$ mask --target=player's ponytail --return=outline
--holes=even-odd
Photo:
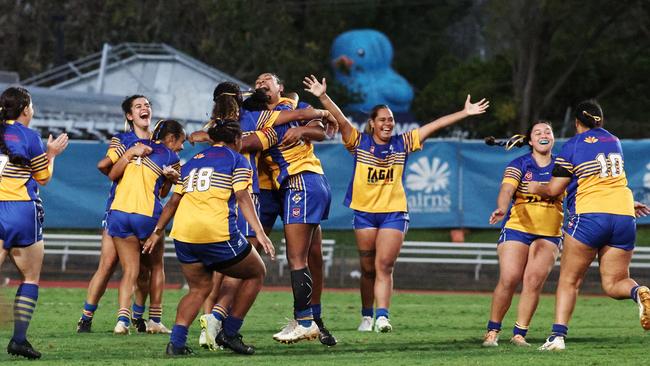
[[[185,132],[182,124],[175,120],[159,120],[156,124],[153,131],[152,138],[153,141],[164,140],[169,135],[175,136],[173,138],[179,139]]]
[[[575,118],[582,124],[586,127],[590,129],[600,127],[602,127],[604,123],[604,117],[602,109],[598,102],[595,100],[587,100],[578,104],[575,109]]]
[[[534,122],[529,126],[525,135],[519,134],[514,135],[508,139],[502,140],[497,140],[494,136],[489,136],[484,139],[486,145],[491,146],[500,146],[504,147],[506,151],[510,150],[513,148],[520,148],[525,146],[529,146],[532,151],[532,146],[529,144],[534,127],[539,124],[545,124],[552,128],[551,122],[546,120],[539,120]]]
[[[211,120],[221,119],[224,120],[228,119],[235,120],[239,120],[239,109],[242,103],[242,98],[240,88],[238,84],[231,82],[223,82],[218,84],[213,93],[213,101],[214,103],[211,116]]]
[[[486,145],[491,146],[500,146],[505,147],[505,150],[509,150],[515,147],[519,148],[525,146],[527,142],[526,135],[516,134],[508,139],[502,140],[497,140],[494,136],[489,136],[484,139]]]
[[[12,153],[9,149],[5,141],[5,132],[7,124],[6,120],[14,120],[19,118],[24,109],[28,107],[31,102],[31,97],[29,93],[26,89],[19,87],[10,87],[3,92],[0,96],[0,154],[8,156],[10,162],[15,165],[22,166],[29,166],[31,162],[29,159],[23,156]]]
[[[211,124],[208,130],[208,134],[210,138],[213,142],[220,142],[224,143],[229,144],[235,143],[236,139],[242,137],[242,132],[240,126],[238,122],[234,120],[222,119],[211,120]]]

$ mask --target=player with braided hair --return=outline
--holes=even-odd
[[[182,184],[176,185],[173,196],[166,205],[153,233],[144,245],[144,253],[154,251],[165,227],[174,216],[174,222],[171,233],[189,290],[179,303],[176,319],[166,351],[168,355],[189,355],[193,351],[186,345],[188,329],[212,288],[212,272],[219,272],[227,276],[242,280],[230,312],[216,338],[218,344],[241,354],[254,354],[254,347],[244,344],[239,332],[245,317],[261,288],[266,269],[258,253],[242,234],[237,225],[237,206],[255,231],[256,238],[264,252],[275,258],[273,245],[262,229],[249,190],[252,183],[252,171],[249,161],[238,152],[241,148],[242,133],[236,120],[212,120],[208,133],[214,145],[198,153],[182,167]]]

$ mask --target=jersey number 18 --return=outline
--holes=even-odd
[[[203,167],[205,168],[197,169],[198,168],[193,169],[189,172],[187,185],[186,192],[193,192],[195,188],[195,182],[196,184],[196,190],[200,192],[207,191],[210,187],[212,174],[214,170],[213,168]]]

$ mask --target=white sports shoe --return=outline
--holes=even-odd
[[[289,344],[298,342],[302,340],[313,340],[318,338],[320,334],[320,330],[315,322],[312,322],[311,327],[305,327],[297,323],[291,330],[286,332],[282,334],[278,333],[279,334],[274,335],[274,339],[279,342]]]
[[[171,334],[171,330],[168,329],[162,322],[158,323],[150,319],[146,321],[146,332],[150,334]]]
[[[561,351],[565,349],[565,346],[564,337],[560,336],[550,336],[543,345],[538,348],[539,351]]]
[[[638,288],[637,295],[637,303],[639,307],[639,311],[640,323],[644,330],[650,330],[650,290],[647,286],[642,286]]]
[[[484,340],[482,344],[483,347],[497,347],[498,345],[499,336],[499,332],[495,330],[490,330],[488,331],[487,331],[484,337]]]
[[[210,313],[211,314],[205,314],[200,317],[199,320],[201,328],[201,336],[205,336],[204,343],[201,343],[201,338],[199,341],[200,345],[205,348],[212,350],[217,350],[219,347],[216,342],[217,335],[222,328],[222,322],[214,317],[214,315]]]
[[[373,318],[370,316],[363,316],[360,324],[358,328],[358,331],[363,332],[369,332],[373,330]]]
[[[207,343],[206,332],[206,330],[205,329],[201,329],[199,339],[199,346],[206,349],[209,349],[209,347]]]
[[[375,321],[374,328],[375,332],[387,333],[392,331],[392,327],[390,323],[388,318],[384,316],[379,316]]]
[[[115,327],[114,328],[114,334],[124,335],[128,335],[130,334],[129,327],[124,321],[118,321]]]
[[[288,323],[277,333],[273,335],[273,339],[277,341],[279,341],[278,337],[280,337],[285,335],[293,331],[293,328],[298,324],[296,320],[292,319],[287,319]]]

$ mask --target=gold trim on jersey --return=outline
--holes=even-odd
[[[573,174],[574,168],[573,164],[572,164],[569,162],[560,157],[557,157],[555,161],[555,163],[566,169],[568,171]]]
[[[505,169],[504,176],[504,180],[507,178],[513,179],[519,182],[522,176],[522,172],[518,169],[513,167],[508,167]]]

